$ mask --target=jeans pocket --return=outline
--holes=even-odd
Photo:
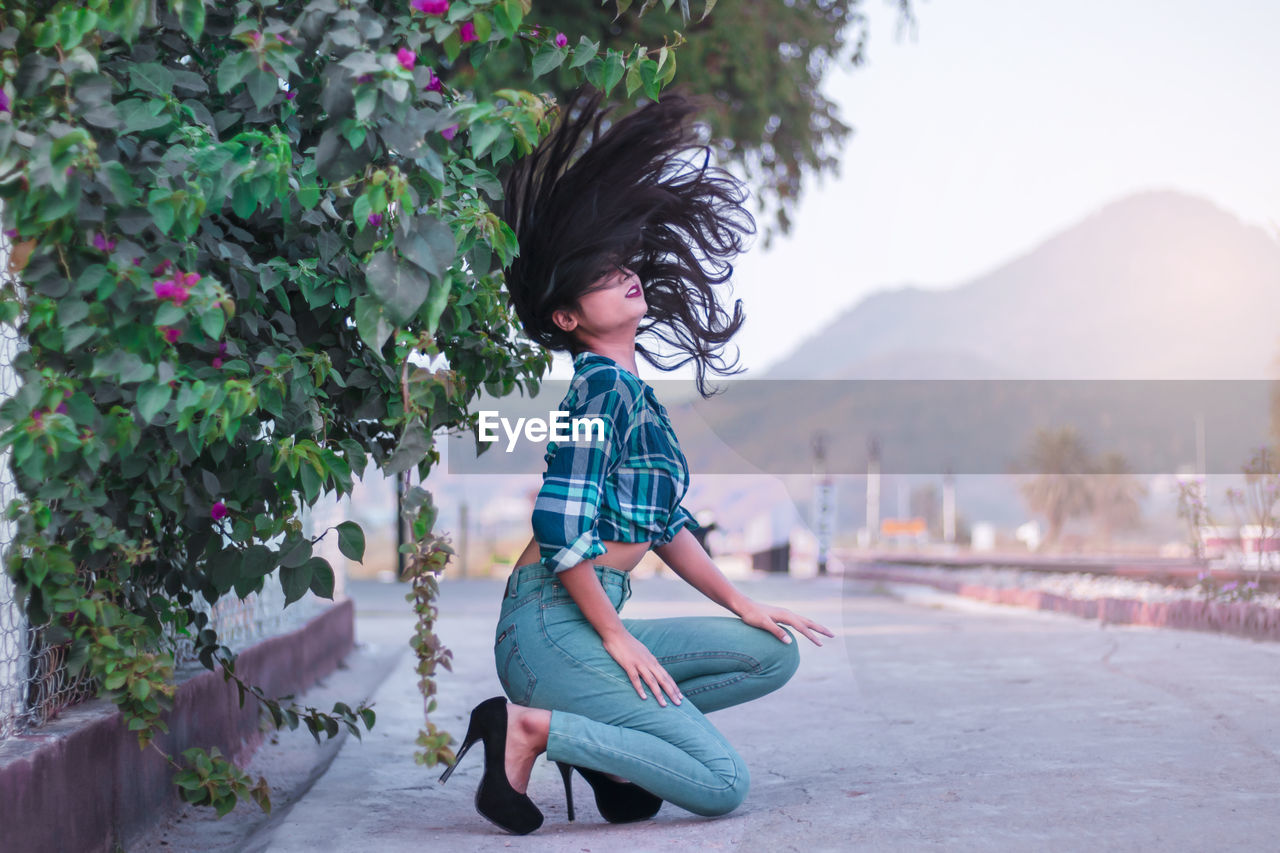
[[[528,705],[532,697],[537,679],[521,655],[517,638],[517,627],[514,622],[507,625],[497,636],[495,644],[495,661],[500,682],[509,699],[515,704]]]

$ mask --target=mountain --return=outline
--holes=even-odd
[[[1280,345],[1280,241],[1202,198],[1167,190],[1153,190],[1122,198],[985,275],[945,290],[903,286],[874,293],[853,306],[759,378],[977,379],[1018,378],[1246,379],[1278,377]]]

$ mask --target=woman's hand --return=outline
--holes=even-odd
[[[624,670],[642,699],[647,698],[641,681],[648,684],[661,706],[665,707],[667,703],[663,697],[663,692],[678,705],[684,697],[674,680],[660,664],[648,648],[625,629],[602,637],[604,648]]]
[[[738,610],[738,614],[745,623],[770,632],[785,642],[791,642],[790,638],[780,625],[788,625],[801,633],[816,645],[823,646],[813,632],[820,633],[832,638],[835,634],[819,623],[801,616],[785,608],[765,605],[749,600]]]

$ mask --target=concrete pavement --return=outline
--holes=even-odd
[[[1274,813],[1280,802],[1280,646],[1227,636],[1096,623],[1065,615],[976,602],[920,587],[826,578],[762,577],[737,583],[749,595],[817,619],[838,633],[820,649],[801,638],[802,665],[791,683],[773,695],[710,715],[752,767],[752,788],[743,806],[723,818],[702,818],[667,804],[652,822],[613,826],[598,817],[587,784],[577,777],[578,821],[568,824],[559,774],[544,758],[535,766],[528,793],[547,818],[541,829],[524,838],[504,834],[474,812],[472,801],[484,761],[474,749],[444,787],[436,782],[443,768],[419,768],[412,759],[423,707],[407,646],[411,626],[401,587],[353,583],[364,669],[381,659],[390,673],[375,690],[378,725],[362,744],[348,738],[322,771],[295,775],[295,796],[269,819],[250,821],[239,808],[218,831],[205,816],[169,825],[145,850],[422,850],[651,851],[680,849],[845,850],[1136,850],[1270,849],[1274,844]],[[450,581],[443,583],[440,634],[454,653],[454,673],[441,673],[438,719],[460,741],[471,706],[501,692],[492,666],[492,630],[503,590],[500,580]],[[726,613],[679,580],[637,579],[624,613],[632,617]],[[264,745],[253,766],[271,778],[282,747]]]

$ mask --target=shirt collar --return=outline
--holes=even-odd
[[[656,393],[651,387],[636,375],[611,358],[592,351],[585,350],[573,356],[573,362],[575,369],[593,359],[600,360],[616,366],[623,372],[635,379],[642,387],[646,396],[656,405],[657,404]]]

